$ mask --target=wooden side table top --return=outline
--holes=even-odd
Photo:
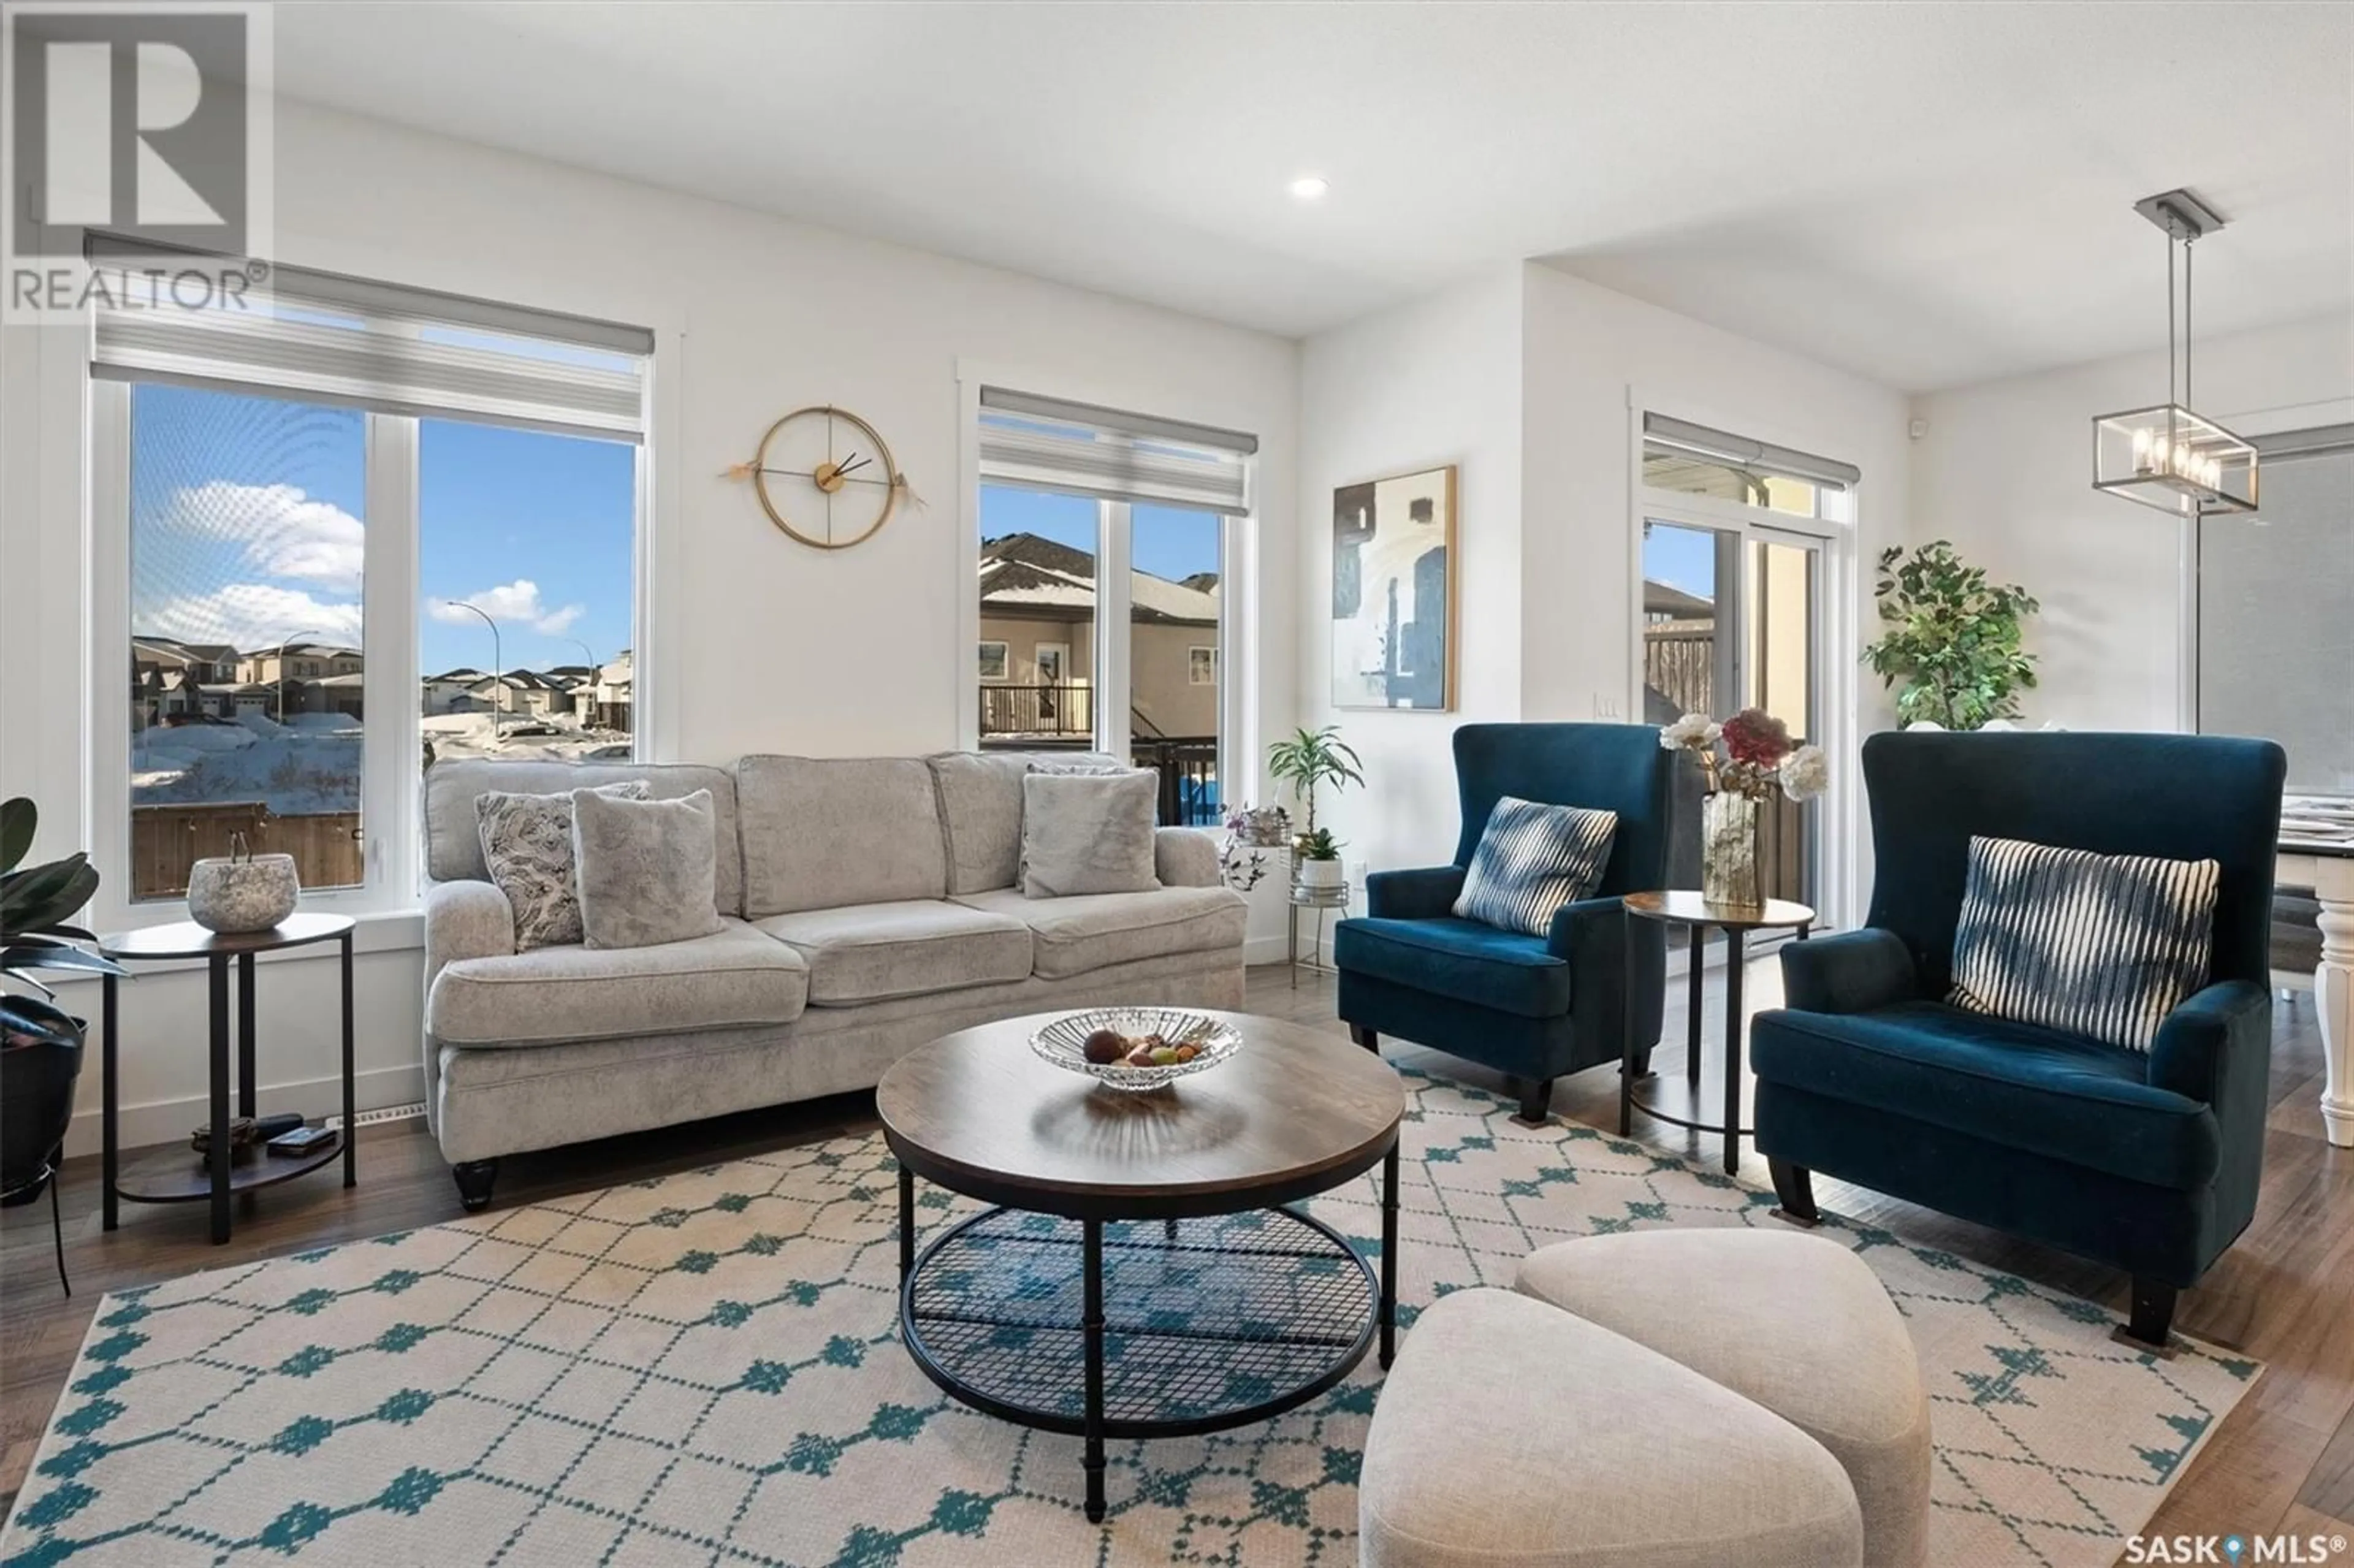
[[[1624,906],[1631,916],[1673,924],[1706,926],[1742,931],[1809,926],[1816,920],[1816,911],[1801,903],[1770,898],[1761,906],[1710,904],[1699,890],[1639,891],[1624,895]]]
[[[134,961],[222,957],[274,950],[338,938],[355,928],[355,922],[347,916],[299,911],[273,928],[257,932],[232,934],[215,933],[189,920],[104,936],[100,940],[100,951],[108,958]]]
[[[877,1110],[896,1151],[905,1149],[926,1176],[956,1187],[961,1175],[999,1192],[1029,1195],[1042,1212],[1062,1212],[1075,1202],[1236,1198],[1310,1181],[1330,1171],[1335,1183],[1377,1160],[1397,1135],[1405,1100],[1398,1075],[1375,1055],[1339,1037],[1276,1020],[1229,1012],[1211,1013],[1243,1031],[1245,1045],[1221,1065],[1149,1094],[1116,1090],[1038,1058],[1028,1037],[1048,1013],[1004,1021],[949,1034],[903,1057],[886,1072],[876,1092]]]

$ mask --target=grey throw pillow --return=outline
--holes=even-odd
[[[1154,890],[1161,886],[1155,872],[1155,830],[1160,781],[1150,769],[1105,774],[1066,774],[1033,771],[1023,779],[1023,894],[1032,898]]]
[[[516,950],[582,942],[582,927],[574,858],[574,794],[590,791],[608,798],[643,800],[649,791],[643,781],[627,781],[589,790],[541,795],[486,791],[475,800],[480,841],[488,874],[514,908]]]
[[[592,949],[649,947],[716,934],[724,927],[716,908],[716,851],[715,807],[710,790],[702,789],[674,800],[614,800],[590,790],[575,791],[573,824],[585,944]]]

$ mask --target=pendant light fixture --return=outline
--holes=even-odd
[[[2224,226],[2224,219],[2187,190],[2174,190],[2137,202],[2136,209],[2168,236],[2168,380],[2165,403],[2094,418],[2094,487],[2186,518],[2210,513],[2253,511],[2256,506],[2258,454],[2253,444],[2191,409],[2191,258],[2195,241]],[[2178,247],[2181,286],[2179,305],[2176,295]],[[2181,328],[2178,358],[2177,313]]]

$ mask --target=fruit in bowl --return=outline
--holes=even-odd
[[[1224,1021],[1179,1008],[1101,1009],[1056,1018],[1032,1037],[1032,1046],[1056,1065],[1088,1073],[1118,1087],[1152,1087],[1180,1075],[1214,1065],[1240,1044],[1240,1036]]]

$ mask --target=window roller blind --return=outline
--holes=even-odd
[[[1647,440],[1677,450],[1736,466],[1844,488],[1859,482],[1861,471],[1852,464],[1756,440],[1659,414],[1645,413],[1644,429]]]
[[[96,314],[91,368],[99,378],[164,381],[232,391],[242,390],[419,417],[444,416],[613,439],[642,440],[645,420],[645,369],[652,334],[642,329],[283,267],[274,273],[270,299],[260,306],[196,311],[101,306]]]
[[[1238,516],[1249,512],[1249,457],[1257,449],[1255,436],[985,387],[981,392],[980,454],[982,481],[1110,501],[1165,505]]]

